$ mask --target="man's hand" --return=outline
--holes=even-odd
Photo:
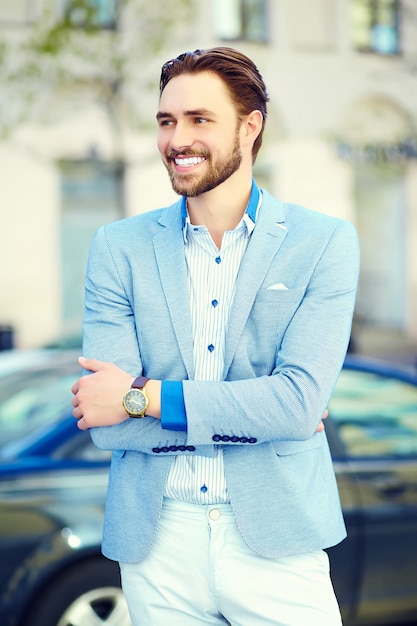
[[[323,414],[322,419],[319,424],[317,428],[316,432],[323,432],[325,428],[324,421],[328,416],[328,410],[326,409]]]
[[[74,395],[72,402],[73,408],[73,415],[78,421],[78,427],[82,430],[86,430],[92,427],[115,425],[130,418],[122,405],[122,398],[134,382],[134,377],[112,363],[83,357],[79,357],[79,365],[93,374],[81,377],[72,385],[71,390]],[[146,392],[150,401],[147,413],[156,418],[160,418],[160,399],[161,381],[155,380],[149,380],[146,384]],[[329,414],[326,408],[316,432],[322,432],[324,428],[324,421]]]
[[[132,376],[112,363],[80,357],[78,362],[83,368],[94,373],[80,378],[72,385],[71,390],[74,395],[72,402],[73,408],[73,415],[78,421],[78,427],[82,430],[97,426],[107,426],[117,424],[129,418],[122,404],[122,399],[134,380]]]

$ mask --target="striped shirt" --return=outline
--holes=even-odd
[[[184,230],[185,254],[188,272],[188,284],[194,346],[195,380],[218,381],[222,380],[224,364],[224,352],[231,305],[233,300],[238,272],[255,224],[249,212],[251,202],[250,200],[247,211],[235,230],[224,232],[220,251],[215,245],[206,226],[193,226],[187,217]],[[167,497],[195,504],[205,504],[224,503],[229,502],[225,478],[222,446],[217,446],[214,458],[195,455],[178,455],[173,464],[166,483],[165,493]],[[255,207],[257,212],[261,203],[262,197],[254,183],[251,199],[256,202]]]

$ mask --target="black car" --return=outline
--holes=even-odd
[[[75,356],[68,351],[43,351],[30,362],[7,368],[0,358],[0,433],[6,433],[0,446],[0,626],[129,626],[130,622],[120,586],[118,565],[101,557],[100,549],[109,456],[92,445],[88,433],[79,431],[70,413],[70,383],[80,375]],[[417,624],[417,376],[413,373],[370,360],[348,357],[331,401],[326,426],[349,537],[329,552],[334,583],[346,626]]]
[[[110,454],[94,448],[88,433],[80,431],[71,415],[71,385],[80,374],[77,358],[78,350],[41,350],[0,355],[0,626],[131,626],[127,608],[121,589],[118,565],[104,558],[100,550]]]
[[[343,613],[345,626],[417,623],[417,375],[413,372],[394,368],[387,364],[352,357],[348,357],[329,406],[330,415],[326,426],[349,538],[329,551],[331,561],[333,581]]]

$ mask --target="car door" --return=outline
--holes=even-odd
[[[401,623],[402,619],[417,619],[417,386],[387,373],[344,369],[341,375],[329,406],[333,443],[340,460],[334,463],[340,485],[348,480],[350,487],[349,497],[355,506],[346,507],[346,493],[340,492],[349,534],[353,534],[356,565],[350,564],[350,573],[355,570],[354,585],[350,598],[355,600],[356,606],[350,616],[352,624],[366,624]]]

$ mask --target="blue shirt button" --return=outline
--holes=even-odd
[[[214,308],[218,306],[218,302],[215,298],[211,303]]]
[[[221,262],[221,257],[219,256],[215,258],[215,262],[218,264],[222,263]]]
[[[213,352],[215,348],[216,347],[212,344],[211,343],[208,347],[208,350],[211,352]]]
[[[201,486],[200,490],[202,493],[206,493],[208,490],[207,486],[204,484],[205,485]]]

